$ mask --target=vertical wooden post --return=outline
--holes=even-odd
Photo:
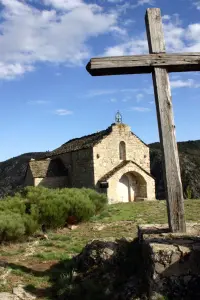
[[[167,200],[168,219],[170,230],[173,232],[185,232],[186,228],[184,216],[184,203],[182,186],[178,153],[177,145],[175,135],[175,130],[172,105],[170,86],[168,73],[165,68],[154,68],[153,75],[152,74],[153,80],[155,96],[157,113],[159,132],[163,156],[164,177]],[[165,53],[165,46],[160,9],[153,9],[147,9],[146,18],[146,25],[149,48],[150,53]]]

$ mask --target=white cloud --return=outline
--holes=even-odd
[[[153,87],[153,82],[151,87],[150,85],[148,88],[144,88],[142,91],[149,95],[153,95],[154,94]]]
[[[130,2],[130,6],[133,7],[142,6],[146,4],[152,5],[154,4],[154,0],[138,0],[136,4],[131,4]],[[116,4],[117,3],[122,3],[122,2],[126,3],[126,0],[107,0],[107,2]]]
[[[49,101],[43,100],[30,100],[32,101],[28,101],[27,104],[34,105],[44,105],[49,103]]]
[[[167,15],[164,15],[163,20],[163,25],[165,38],[166,48],[167,52],[200,52],[200,23],[191,24],[184,28],[178,14],[175,14],[171,16]],[[149,52],[148,47],[146,33],[141,34],[143,35],[137,36],[132,36],[127,37],[126,41],[122,43],[106,48],[104,54],[106,56],[118,56],[140,54],[144,54]]]
[[[178,79],[180,80],[175,80],[173,81],[172,79],[171,84],[170,82],[172,88],[181,88],[185,87],[192,88],[199,88],[200,86],[200,84],[196,83],[193,79],[182,80]]]
[[[105,51],[104,56],[120,56],[127,55],[142,54],[147,53],[148,49],[147,39],[146,41],[144,38],[145,37],[136,37],[127,42],[114,46],[106,48]]]
[[[176,73],[174,74],[169,74],[171,79],[174,80],[180,79],[181,77],[182,76],[178,75]]]
[[[122,98],[122,102],[126,102],[130,100],[131,100],[132,97],[128,96],[129,97]]]
[[[86,95],[86,97],[91,98],[99,96],[109,95],[117,93],[119,91],[112,89],[99,89],[95,90],[90,90]]]
[[[136,99],[138,103],[139,102],[144,98],[144,95],[141,93],[140,93],[136,95]]]
[[[101,96],[115,94],[123,93],[124,94],[134,93],[139,91],[139,89],[129,88],[126,88],[122,89],[97,89],[91,90],[84,96],[90,98]]]
[[[195,2],[193,3],[199,11],[200,9],[200,1]]]
[[[137,2],[138,6],[141,6],[145,4],[152,5],[154,4],[154,1],[152,0],[138,0],[138,4]]]
[[[136,99],[138,103],[140,101],[144,98],[144,94],[151,95],[153,94],[153,89],[151,85],[150,87],[146,88],[140,88],[142,89],[137,88],[133,88],[115,89],[97,89],[91,90],[83,97],[90,98],[98,97],[102,96],[111,95],[117,94],[119,97],[120,93],[122,96],[121,101],[125,102],[131,99]]]
[[[88,39],[109,32],[116,32],[119,34],[125,33],[117,25],[117,15],[113,13],[106,13],[102,11],[100,6],[86,4],[80,0],[44,0],[46,4],[53,5],[47,9],[40,10],[33,6],[34,1],[30,0],[28,5],[28,2],[17,0],[0,0],[0,6],[2,3],[0,30],[0,47],[1,51],[0,64],[0,79],[10,79],[26,72],[32,71],[36,62],[48,62],[57,64],[62,63],[66,65],[81,65],[84,59],[88,59],[91,55],[91,50],[88,46]]]
[[[135,107],[131,107],[130,110],[132,111],[143,112],[147,112],[151,111],[151,109],[146,107],[142,107],[134,106]]]
[[[0,60],[0,80],[1,78],[5,78],[9,80],[10,80],[16,77],[20,76],[26,72],[28,72],[33,71],[34,67],[31,65],[23,65],[19,63],[9,63],[1,62]]]
[[[172,18],[168,15],[164,15],[163,17],[162,15],[162,20],[170,20]]]
[[[56,109],[54,113],[57,115],[62,116],[71,115],[74,113],[72,111],[65,109],[57,109],[57,111]]]
[[[134,93],[139,91],[139,89],[137,88],[123,88],[125,89],[121,89],[120,92],[125,93]]]
[[[113,11],[117,12],[118,15],[122,14],[126,13],[126,12],[144,5],[152,5],[156,2],[153,0],[141,0],[135,1],[117,0],[103,0],[101,1],[108,2],[115,5],[115,9]],[[130,2],[135,2],[135,4],[134,4]]]
[[[119,3],[125,1],[123,0],[106,0],[110,3]]]
[[[126,27],[136,22],[134,21],[136,20],[130,19],[125,19],[127,20],[123,20],[123,25]]]
[[[117,99],[115,98],[111,98],[110,101],[113,102],[117,102]]]
[[[81,0],[44,0],[44,4],[46,5],[50,5],[58,9],[63,9],[70,10],[81,6],[84,5],[83,1]]]

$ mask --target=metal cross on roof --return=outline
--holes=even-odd
[[[122,116],[120,112],[118,111],[115,116],[115,121],[117,124],[122,123]]]

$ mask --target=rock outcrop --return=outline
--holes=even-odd
[[[94,241],[87,245],[80,254],[66,263],[64,274],[54,282],[57,299],[66,299],[71,300],[80,299],[84,300],[88,299],[109,300],[107,299],[122,300],[131,300],[135,299],[140,300],[161,300],[168,299],[179,300],[200,299],[200,238],[195,235],[200,232],[200,226],[197,224],[188,225],[188,234],[172,234],[161,226],[159,231],[157,226],[152,227],[148,225],[139,228],[138,238],[133,241],[124,239],[113,241]]]

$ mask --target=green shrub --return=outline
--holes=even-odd
[[[58,196],[54,196],[54,198],[50,198],[43,200],[39,201],[37,209],[38,209],[38,221],[40,224],[44,224],[49,228],[65,227],[64,226],[66,222],[66,221],[69,214],[69,210],[70,208],[68,203],[62,201]]]
[[[55,194],[55,190],[46,188],[44,187],[30,187],[31,186],[24,188],[24,189],[21,194],[21,197],[28,200],[29,203],[34,203],[36,204],[42,200],[44,200],[51,196],[51,195]]]
[[[21,215],[17,213],[6,211],[4,212],[0,212],[0,242],[7,241],[12,241],[21,239],[22,235],[23,237],[25,233],[25,231],[24,221]]]
[[[74,188],[68,189],[67,188],[59,191],[59,197],[61,197],[63,202],[64,200],[69,206],[68,216],[75,216],[78,221],[78,222],[85,221],[89,220],[95,213],[95,206],[90,199],[87,194],[82,192],[82,190]]]
[[[39,229],[39,225],[37,220],[35,220],[32,216],[26,215],[25,216],[24,214],[23,219],[25,230],[25,235],[28,236],[32,235]]]
[[[26,235],[26,236],[31,235],[43,224],[45,224],[47,228],[53,228],[64,227],[69,216],[74,216],[78,222],[90,220],[89,219],[103,209],[107,202],[106,196],[102,194],[98,194],[96,191],[84,188],[84,189],[71,188],[57,189],[50,189],[42,187],[26,187],[20,194],[18,193],[13,197],[7,197],[2,201],[0,203],[0,213],[3,217],[0,225],[1,235],[0,240],[13,240]],[[15,224],[17,223],[16,230],[15,229]],[[6,217],[7,219],[7,228],[6,225]]]
[[[186,189],[186,198],[188,199],[192,199],[192,191],[189,185],[188,185]]]
[[[105,207],[108,202],[108,200],[106,194],[101,194],[94,190],[90,189],[82,188],[84,189],[81,189],[89,198],[93,203],[95,206],[95,212],[98,213]]]
[[[3,211],[7,210],[11,212],[13,212],[21,214],[25,214],[26,208],[25,204],[21,197],[17,196],[11,197],[7,197],[0,201],[0,212]]]

